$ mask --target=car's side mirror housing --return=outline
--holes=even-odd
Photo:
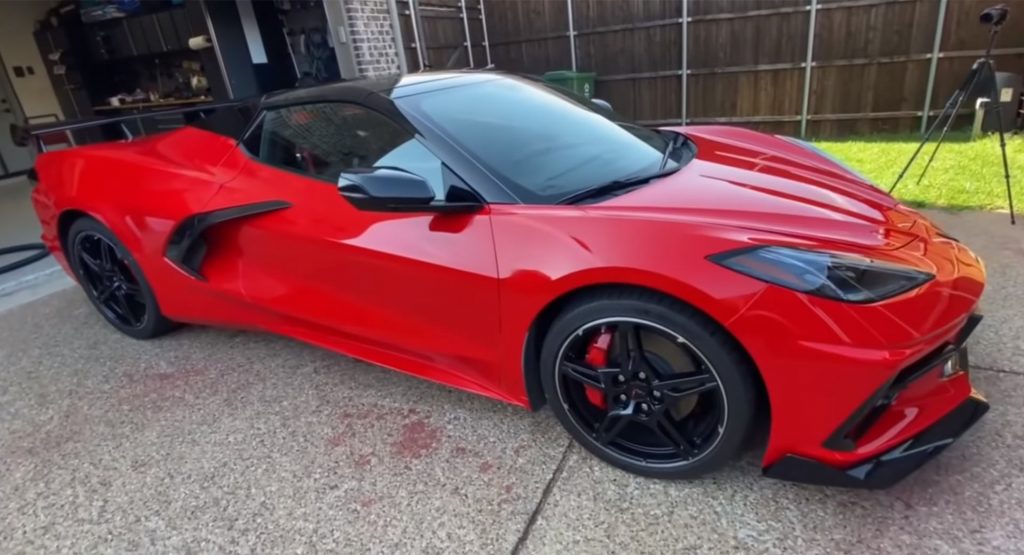
[[[339,193],[360,210],[383,212],[441,212],[445,213],[472,212],[479,210],[482,206],[479,202],[446,203],[437,199],[433,190],[426,180],[417,175],[398,168],[390,167],[372,167],[370,168],[350,168],[343,171],[339,176],[338,187]]]
[[[339,192],[355,206],[361,210],[382,211],[408,210],[415,208],[424,208],[435,200],[434,191],[422,177],[397,168],[383,167],[374,167],[370,168],[348,168],[340,174],[338,185]]]

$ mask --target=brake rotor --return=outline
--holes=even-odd
[[[666,379],[676,375],[694,373],[699,370],[690,355],[672,340],[666,337],[646,329],[640,329],[640,335],[641,345],[649,363]],[[697,395],[678,400],[668,407],[670,413],[676,420],[680,420],[687,416],[694,408],[697,402]]]

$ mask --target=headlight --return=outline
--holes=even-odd
[[[914,269],[852,255],[813,251],[779,246],[764,246],[736,250],[708,257],[714,262],[751,277],[800,292],[853,303],[868,303],[883,300],[920,286],[933,278],[932,274]]]

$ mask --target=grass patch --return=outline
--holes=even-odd
[[[921,207],[937,207],[955,210],[971,209],[994,210],[1007,210],[1006,191],[1000,154],[998,136],[994,135],[971,141],[966,134],[959,133],[947,137],[923,180],[916,183],[934,144],[927,145],[894,192],[895,197],[908,204]],[[888,190],[919,143],[920,136],[907,136],[880,135],[839,140],[814,140],[815,145],[840,159],[863,174],[884,190]],[[1007,152],[1015,201],[1024,208],[1024,136],[1007,136]]]

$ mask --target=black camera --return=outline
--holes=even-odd
[[[991,25],[998,27],[1005,23],[1009,10],[1005,4],[1000,4],[986,9],[980,14],[979,19],[982,24]]]

